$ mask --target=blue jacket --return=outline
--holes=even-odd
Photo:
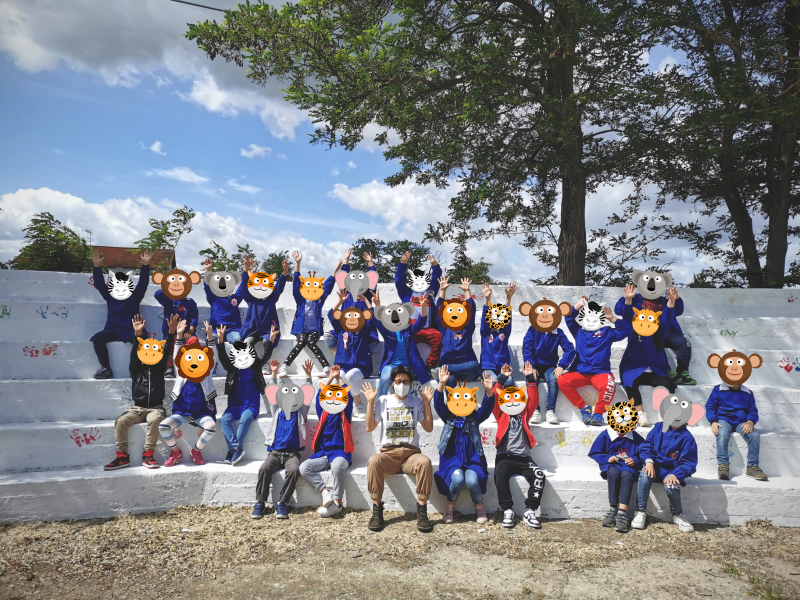
[[[503,364],[510,364],[509,337],[511,333],[512,325],[511,321],[501,330],[496,330],[491,327],[486,320],[486,316],[488,309],[488,304],[483,307],[480,330],[481,338],[481,369],[486,370],[499,371]]]
[[[458,331],[454,331],[446,327],[442,327],[442,349],[439,364],[442,365],[459,364],[472,361],[477,361],[472,344],[472,340],[475,329],[475,322],[474,318],[476,309],[475,303],[473,299],[467,300],[471,306],[473,317],[467,321],[464,327]],[[443,298],[439,298],[436,305],[436,313],[444,302]]]
[[[235,293],[227,297],[219,297],[214,294],[209,286],[204,282],[204,288],[206,299],[211,309],[209,322],[215,330],[221,325],[225,325],[228,330],[239,330],[242,326],[241,316],[239,308],[242,302],[242,285],[246,286],[246,282],[241,282]],[[237,301],[234,307],[232,300]]]
[[[566,370],[570,367],[576,356],[575,349],[572,343],[561,329],[557,329],[549,333],[542,333],[532,326],[530,326],[523,341],[522,351],[524,361],[531,362],[532,366],[543,376],[544,372],[551,368],[559,366]],[[563,356],[559,361],[558,352],[559,345],[563,351]]]
[[[336,457],[343,457],[352,465],[352,453],[345,451],[346,444],[342,420],[344,417],[348,422],[352,422],[353,405],[354,401],[351,393],[348,391],[348,403],[345,409],[340,413],[327,415],[323,431],[318,434],[320,442],[320,450],[310,456],[311,459],[326,457],[332,462]],[[318,390],[316,396],[316,410],[318,418],[320,420],[324,411],[320,403],[320,396],[321,390]]]
[[[247,287],[248,275],[247,271],[243,271],[240,287],[242,298],[248,306],[240,332],[242,340],[253,337],[269,338],[272,325],[279,326],[276,304],[285,288],[286,278],[282,273],[278,275],[273,291],[266,299],[257,299],[251,295]],[[280,339],[281,335],[279,332],[275,342],[276,347]]]
[[[674,309],[670,308],[664,304],[660,318],[658,331],[650,336],[642,336],[632,331],[619,367],[620,375],[623,386],[633,386],[633,382],[649,368],[656,374],[666,377],[670,369],[663,343],[674,323]],[[622,315],[622,320],[628,323],[632,323],[635,316],[632,306],[624,305],[624,299],[620,299],[615,308],[615,313]]]
[[[640,455],[641,446],[646,441],[635,430],[620,438],[615,430],[608,426],[596,438],[589,452],[591,458],[598,462],[602,474],[606,473],[612,464],[621,470],[628,471],[637,475],[643,465],[643,460]],[[634,466],[628,466],[624,461],[625,457],[634,459]],[[617,456],[619,460],[615,463],[609,463],[608,459],[613,456]]]
[[[662,311],[666,305],[668,300],[665,296],[652,300],[645,299],[638,293],[632,298],[632,306],[640,310],[643,308],[652,310],[656,312]],[[672,328],[682,335],[682,331],[677,321],[677,317],[681,316],[684,311],[684,303],[682,298],[677,298],[674,309],[674,316]],[[622,314],[621,311],[614,310],[618,314]],[[620,300],[624,305],[624,297]],[[619,300],[616,307],[619,307],[620,302]]]
[[[395,277],[395,284],[398,295],[403,303],[407,302],[411,302],[418,306],[419,301],[423,294],[429,297],[430,304],[426,322],[422,329],[432,328],[439,329],[438,317],[438,313],[432,309],[435,299],[439,292],[440,286],[439,278],[442,276],[442,269],[440,265],[433,266],[431,270],[432,279],[430,287],[426,292],[420,293],[413,292],[407,285],[407,277],[408,267],[407,263],[400,262],[397,266]]]
[[[216,391],[211,392],[210,397],[206,397],[202,382],[196,383],[190,381],[186,381],[182,388],[180,393],[177,398],[173,398],[172,414],[176,414],[191,417],[194,419],[198,419],[204,416],[209,416],[216,419],[216,407],[214,401],[216,397]]]
[[[367,309],[366,305],[363,301],[353,298],[349,293],[340,308],[343,311],[352,306],[355,306],[361,310]],[[370,331],[370,337],[373,342],[378,343],[380,340],[376,329],[373,326]],[[364,295],[371,302],[374,294],[371,289],[366,291]],[[351,269],[349,264],[343,264],[340,269],[343,272],[349,273]],[[329,333],[334,337],[334,338],[338,343],[338,333],[334,326],[334,330]],[[333,326],[332,309],[328,311],[328,318]],[[366,270],[370,271],[376,271],[377,269],[374,265]]]
[[[93,267],[93,279],[94,285],[107,304],[107,318],[104,329],[112,329],[125,343],[135,339],[132,323],[133,317],[140,313],[140,304],[147,290],[150,278],[150,265],[142,265],[138,282],[131,296],[125,300],[114,299],[109,293],[102,269],[98,267]]]
[[[296,309],[291,329],[291,335],[298,335],[303,332],[303,328],[307,301],[300,292],[301,284],[299,272],[295,271],[293,278],[293,293],[296,303]],[[332,291],[335,284],[335,277],[329,276],[324,280],[323,287],[323,294],[318,300],[314,301],[314,305],[316,328],[317,333],[322,337],[323,331],[323,306],[327,298]]]
[[[426,383],[431,380],[430,374],[425,363],[421,358],[414,339],[415,335],[424,328],[424,324],[422,320],[418,320],[413,324],[399,332],[390,331],[384,327],[380,320],[376,318],[375,326],[384,340],[383,352],[381,363],[380,370],[389,365],[394,361],[394,354],[398,344],[398,335],[405,340],[408,351],[408,365],[412,370],[418,381],[422,384]]]
[[[617,341],[622,341],[633,333],[631,325],[623,319],[618,319],[615,324],[615,328],[604,327],[592,332],[587,331],[581,328],[575,319],[578,313],[573,307],[572,313],[565,318],[567,326],[575,339],[578,363],[572,366],[580,373],[590,375],[611,372],[610,359],[612,344]]]
[[[677,429],[669,428],[666,432],[662,432],[662,427],[658,426],[652,428],[640,450],[640,456],[646,463],[648,459],[653,460],[656,473],[656,479],[663,480],[667,475],[672,474],[683,484],[684,480],[696,472],[698,460],[698,448],[694,438],[685,424]]]
[[[373,369],[373,361],[370,346],[375,328],[374,323],[376,319],[374,317],[366,322],[362,329],[355,333],[344,331],[339,321],[332,318],[332,308],[327,315],[334,329],[337,339],[337,348],[334,363],[346,371],[355,368],[360,369],[365,378],[371,377]],[[347,309],[341,309],[343,313]]]
[[[723,419],[734,427],[749,420],[756,424],[759,417],[753,392],[743,385],[737,390],[733,390],[726,384],[721,384],[714,387],[706,403],[706,417],[711,424]]]
[[[198,310],[196,302],[192,299],[188,297],[180,300],[173,300],[167,297],[161,288],[154,293],[155,300],[164,308],[164,317],[162,323],[162,333],[166,336],[169,330],[168,322],[168,318],[174,314],[178,314],[179,318],[187,321],[187,332],[189,327],[197,328],[198,320]]]

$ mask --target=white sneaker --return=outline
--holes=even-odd
[[[319,507],[317,511],[320,516],[324,518],[328,518],[340,513],[343,509],[343,507],[335,502],[333,502],[327,507]]]
[[[540,422],[541,416],[540,410],[537,408],[534,412],[531,417],[530,423],[534,423],[537,424]]]
[[[288,372],[287,367],[285,363],[282,363],[279,369],[278,373],[278,377],[280,378],[284,378],[288,377]]]
[[[329,490],[326,489],[322,491],[322,507],[326,508],[330,506],[333,502],[333,498]]]
[[[680,531],[687,533],[694,532],[694,528],[692,524],[687,521],[683,515],[675,515],[672,522],[679,526]]]
[[[509,509],[504,511],[504,515],[502,523],[502,526],[506,528],[514,528],[514,520],[515,514],[513,510]]]
[[[556,416],[554,411],[547,411],[546,413],[546,417],[548,424],[554,425],[558,425],[559,424],[559,420]]]
[[[324,367],[322,372],[324,377],[328,377],[330,374],[331,370],[330,366],[325,366],[327,367]]]
[[[646,526],[646,512],[637,511],[632,521],[631,526],[633,529],[644,530]]]
[[[539,521],[536,516],[535,511],[531,509],[527,509],[523,515],[523,520],[530,528],[540,529],[541,525]]]
[[[645,412],[642,410],[643,411],[638,411],[638,425],[642,427],[648,427],[651,425]]]

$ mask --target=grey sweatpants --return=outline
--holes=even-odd
[[[334,499],[343,500],[344,484],[342,476],[349,466],[347,460],[340,456],[335,458],[331,463],[326,456],[318,458],[305,460],[300,466],[300,473],[304,479],[318,491],[322,491],[326,486],[321,473],[330,467],[332,475],[332,482],[331,493]]]
[[[259,502],[269,502],[269,493],[272,477],[281,468],[285,469],[283,486],[280,491],[279,502],[288,503],[293,495],[299,474],[300,458],[299,453],[288,453],[276,451],[271,451],[259,469],[256,491],[256,497]]]

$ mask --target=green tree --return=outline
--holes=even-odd
[[[164,271],[170,269],[175,257],[176,248],[182,236],[192,231],[191,222],[195,215],[195,211],[184,205],[183,207],[175,210],[171,218],[165,220],[149,219],[149,224],[152,230],[146,237],[135,242],[138,249],[132,252],[137,254],[142,250],[149,250],[155,254],[160,249],[169,250],[168,254],[163,261],[152,265],[152,269]]]
[[[620,133],[628,119],[642,110],[640,80],[646,66],[641,59],[650,42],[642,33],[647,26],[633,9],[636,0],[470,1],[303,0],[280,6],[247,3],[225,13],[225,21],[191,24],[187,34],[213,61],[217,56],[247,68],[247,77],[261,86],[273,78],[287,82],[286,97],[319,124],[311,142],[353,149],[363,136],[365,127],[375,122],[382,130],[374,140],[385,147],[384,157],[400,161],[401,170],[385,180],[394,187],[412,178],[418,184],[434,183],[441,189],[457,178],[460,190],[450,203],[450,220],[431,227],[428,236],[438,242],[455,239],[462,222],[489,224],[466,233],[474,239],[499,235],[521,236],[523,246],[552,256],[562,285],[584,284],[587,249],[585,214],[586,193],[602,183],[616,181],[621,172],[637,162]],[[400,142],[389,145],[389,130],[397,132]]]
[[[76,234],[73,230],[56,219],[48,212],[41,212],[34,215],[29,225],[22,230],[25,235],[26,242],[19,256],[8,264],[13,268],[23,270],[73,272],[78,273],[92,271],[92,249],[87,243],[85,239]]]
[[[290,258],[288,250],[277,252],[273,252],[269,253],[266,259],[261,262],[260,270],[269,274],[280,274],[284,271],[282,264],[285,259],[291,265],[287,277],[288,282],[293,280],[293,267],[294,261]]]
[[[207,259],[212,261],[212,271],[223,271],[228,272],[241,270],[241,265],[231,258],[228,254],[227,250],[220,245],[215,240],[211,240],[209,247],[200,251],[199,254]]]
[[[372,256],[373,261],[379,276],[379,281],[384,283],[393,281],[400,258],[407,252],[412,252],[408,264],[410,269],[423,267],[428,264],[427,256],[431,253],[430,247],[406,240],[386,241],[375,239],[360,238],[353,244],[350,264],[352,269],[366,271],[368,267],[363,258],[363,252],[369,252]]]
[[[215,241],[211,239],[209,247],[200,251],[200,255],[213,261],[212,271],[242,271],[244,267],[244,257],[252,257],[259,265],[257,269],[263,272],[280,274],[282,270],[282,260],[290,260],[288,251],[274,252],[270,253],[265,260],[259,261],[254,251],[250,248],[249,243],[244,246],[238,245],[235,253],[229,255],[228,251]],[[292,281],[291,269],[286,280]]]

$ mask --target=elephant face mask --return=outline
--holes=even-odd
[[[675,393],[670,393],[669,390],[663,387],[657,387],[653,392],[653,403],[654,409],[658,410],[663,420],[662,432],[666,432],[671,427],[679,427],[686,424],[694,425],[700,421],[705,414],[705,408],[699,404],[694,404],[682,395]]]

